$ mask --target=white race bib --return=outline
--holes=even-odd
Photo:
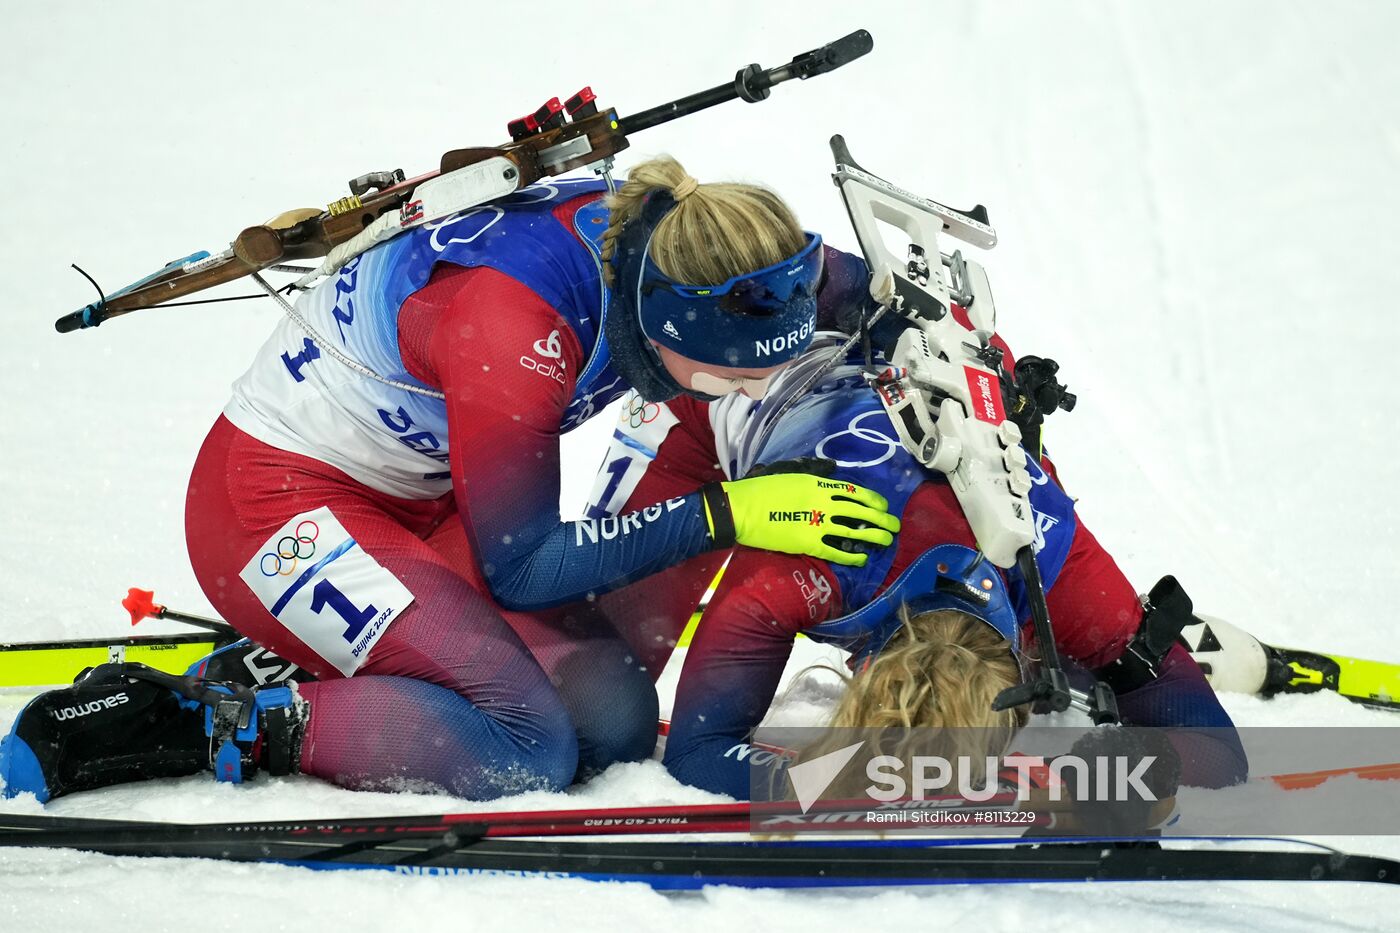
[[[364,552],[326,506],[295,516],[270,537],[239,574],[273,616],[300,640],[346,676],[354,675],[389,625],[414,599],[405,586],[389,571]]]
[[[678,419],[665,403],[646,403],[634,389],[624,395],[620,417],[590,497],[586,516],[595,519],[618,514],[640,482],[671,428],[678,423]]]

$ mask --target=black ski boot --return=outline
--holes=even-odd
[[[272,775],[295,771],[307,705],[286,685],[255,691],[250,688],[167,674],[136,663],[111,663],[84,671],[72,686],[40,695],[22,710],[9,735],[0,740],[0,798],[31,792],[42,802],[69,793],[138,780],[189,775],[213,768],[217,780],[239,781],[255,772],[264,761]]]
[[[316,679],[291,662],[245,638],[219,649],[192,665],[186,672],[188,676],[231,685],[240,684],[253,688],[290,681],[307,682]]]

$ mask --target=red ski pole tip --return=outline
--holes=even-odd
[[[159,615],[163,608],[155,604],[153,591],[147,591],[136,588],[130,588],[126,598],[122,600],[122,606],[130,613],[132,626],[136,625],[144,618]]]

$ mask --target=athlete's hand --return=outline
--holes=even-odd
[[[1069,831],[1094,836],[1125,836],[1152,833],[1172,812],[1180,782],[1182,761],[1165,730],[1137,727],[1103,726],[1090,730],[1076,740],[1069,754],[1090,764],[1081,774],[1072,768],[1064,768],[1063,775],[1073,801]]]
[[[841,549],[841,545],[863,544],[884,547],[889,545],[900,528],[899,518],[887,513],[888,504],[884,497],[864,487],[810,473],[772,472],[768,474],[710,485],[704,490],[707,516],[712,537],[723,545],[734,542],[752,547],[792,554],[804,554],[843,565],[864,566],[869,555],[858,549],[853,552]],[[820,468],[816,462],[803,463],[804,468]]]

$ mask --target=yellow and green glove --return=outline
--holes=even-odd
[[[727,547],[735,544],[792,554],[802,554],[845,565],[863,567],[868,556],[859,545],[886,547],[900,528],[900,519],[887,513],[888,503],[882,495],[860,486],[818,474],[835,468],[831,461],[805,460],[768,465],[763,474],[733,481],[707,484],[702,490],[710,533],[718,546]],[[780,472],[796,468],[805,472]]]

